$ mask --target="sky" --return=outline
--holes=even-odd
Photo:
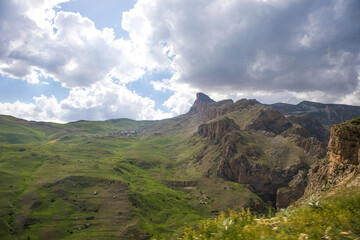
[[[204,92],[215,100],[230,99],[236,100],[244,98],[255,99],[263,103],[282,102],[296,104],[304,100],[355,105],[360,105],[360,1],[354,0],[110,0],[1,0],[0,5],[0,113],[29,120],[58,122],[62,123],[80,120],[104,120],[118,118],[129,118],[138,120],[170,118],[187,112],[194,100],[197,92]]]

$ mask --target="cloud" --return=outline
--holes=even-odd
[[[353,95],[355,89],[359,86],[360,58],[360,2],[355,0],[303,1],[284,1],[280,0],[262,1],[251,0],[237,1],[229,0],[195,1],[139,0],[133,9],[123,15],[123,27],[129,31],[134,41],[160,56],[160,47],[164,56],[173,56],[171,66],[179,75],[170,80],[170,84],[185,83],[196,89],[212,93],[269,92],[287,92],[293,95],[320,92],[324,97],[317,100],[325,100],[329,94],[333,95],[333,100],[339,102],[348,95]],[[158,83],[156,87],[163,90]]]
[[[66,99],[59,101],[53,96],[48,97],[44,95],[34,97],[32,103],[26,103],[19,101],[12,103],[0,103],[0,114],[7,114],[31,120],[37,120],[61,122],[73,121],[81,119],[92,120],[105,120],[111,118],[127,117],[134,119],[157,119],[171,116],[155,109],[155,102],[149,98],[141,97],[136,93],[128,90],[124,84],[138,79],[155,68],[162,69],[158,62],[153,60],[152,56],[136,47],[136,43],[121,38],[115,39],[113,29],[107,28],[100,30],[96,28],[92,20],[82,16],[78,13],[58,11],[58,4],[68,0],[29,0],[0,1],[0,74],[26,81],[31,84],[40,84],[39,78],[43,76],[61,82],[63,87],[70,88],[70,94]]]
[[[140,120],[151,119],[165,119],[173,115],[154,109],[155,105],[154,101],[148,98],[141,97],[135,93],[128,90],[125,86],[114,83],[110,78],[106,80],[95,84],[88,88],[84,88],[78,87],[71,89],[68,97],[60,102],[53,96],[47,97],[43,95],[39,97],[34,97],[34,103],[26,103],[18,101],[14,103],[0,103],[0,113],[10,115],[30,120],[37,120],[57,122],[66,122],[75,121],[80,119],[89,120],[103,120],[119,118],[127,118]]]
[[[281,101],[294,103],[303,99],[324,102],[359,104],[360,40],[360,2],[355,0],[302,1],[294,0],[212,0],[208,1],[172,0],[138,0],[131,10],[122,14],[122,26],[129,34],[129,39],[116,39],[112,28],[97,29],[93,21],[77,13],[60,11],[59,4],[68,0],[14,0],[0,2],[0,74],[38,84],[41,75],[61,82],[64,87],[70,88],[70,95],[60,102],[54,97],[34,97],[34,103],[27,104],[20,102],[0,104],[0,113],[13,113],[28,119],[66,121],[81,119],[102,119],[124,117],[140,119],[170,117],[187,111],[197,91],[204,91],[217,100],[224,98],[256,98],[263,102]],[[148,73],[166,71],[173,72],[172,78],[160,80],[150,79],[155,90],[162,91],[171,90],[175,94],[162,104],[169,109],[169,114],[156,110],[154,101],[128,90],[125,84],[139,79]],[[46,108],[47,104],[55,109]]]
[[[23,2],[17,1],[2,1],[0,9],[7,9],[7,13],[1,18],[0,32],[3,33],[0,38],[0,73],[11,77],[25,80],[31,83],[39,83],[38,76],[44,75],[62,83],[66,87],[87,87],[104,79],[108,76],[118,79],[122,84],[139,79],[147,71],[151,71],[154,66],[151,56],[145,55],[135,47],[131,41],[120,39],[115,39],[113,29],[105,28],[101,30],[97,29],[91,20],[76,13],[59,11],[55,12],[57,5],[66,0],[48,1],[28,1]]]
[[[95,84],[88,88],[73,88],[70,92],[70,96],[60,103],[62,109],[67,110],[63,117],[64,120],[69,121],[82,118],[89,120],[102,120],[119,118],[119,116],[128,118],[141,120],[148,119],[160,119],[168,117],[170,116],[162,112],[162,111],[154,109],[155,105],[154,101],[148,98],[144,98],[129,90],[124,85],[120,85],[115,83],[109,79],[108,80]]]
[[[42,95],[39,97],[34,97],[34,103],[25,103],[18,101],[14,103],[0,103],[0,111],[2,114],[9,115],[25,119],[32,120],[39,120],[57,122],[64,122],[59,117],[63,112],[58,102],[54,96],[48,97]]]

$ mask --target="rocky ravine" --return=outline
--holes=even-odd
[[[216,164],[216,175],[224,179],[244,184],[265,201],[270,201],[278,207],[286,207],[304,195],[307,184],[307,177],[310,166],[316,161],[304,163],[303,158],[286,160],[282,155],[280,165],[276,165],[277,159],[270,160],[271,156],[265,154],[264,146],[260,147],[254,139],[250,140],[246,136],[262,136],[272,142],[271,138],[282,137],[287,144],[291,143],[300,148],[309,156],[320,159],[326,156],[327,148],[326,144],[329,138],[327,130],[310,114],[291,116],[286,117],[272,107],[265,106],[254,100],[242,99],[234,103],[231,99],[215,102],[203,93],[198,93],[196,100],[188,113],[181,117],[186,118],[196,118],[203,122],[198,128],[197,133],[202,139],[206,139],[207,145],[216,147],[220,155],[211,160]],[[199,153],[196,162],[201,164],[201,159],[205,154]],[[287,165],[281,165],[282,160],[289,161]],[[273,153],[278,153],[277,149],[273,149]]]
[[[306,185],[305,180],[309,167],[305,162],[298,162],[284,169],[270,169],[270,167],[262,163],[250,163],[249,156],[255,158],[261,155],[261,149],[257,150],[250,147],[246,147],[244,152],[238,152],[236,145],[239,144],[251,146],[242,135],[239,126],[231,119],[225,117],[215,121],[205,124],[199,126],[198,134],[203,137],[208,139],[209,143],[218,146],[222,156],[217,167],[217,175],[224,179],[247,185],[250,189],[258,195],[265,201],[276,202],[277,207],[285,207],[299,198],[303,195]],[[282,188],[286,188],[288,190],[279,193],[277,191]]]
[[[189,112],[190,115],[198,114],[205,122],[198,127],[197,134],[208,141],[208,144],[217,146],[222,155],[219,160],[213,160],[218,162],[216,173],[221,178],[247,185],[250,189],[266,201],[270,201],[280,207],[285,207],[302,196],[306,187],[305,180],[310,166],[300,160],[298,160],[286,168],[275,168],[263,163],[252,161],[263,157],[264,153],[263,150],[245,137],[242,132],[254,131],[264,134],[269,137],[274,137],[279,135],[285,138],[288,136],[282,134],[295,128],[294,123],[289,120],[279,112],[269,107],[264,106],[254,100],[241,100],[235,103],[229,101],[213,102],[200,95],[206,102],[202,103],[198,93],[198,98]],[[294,140],[289,137],[290,142],[295,143],[309,139],[314,143],[308,147],[322,146],[320,141],[314,138],[304,129],[300,126],[296,125],[297,129],[301,129],[307,133],[302,135],[296,132],[291,135],[298,137]],[[236,115],[236,111],[247,116],[247,121],[242,122],[242,127],[235,123],[233,119],[227,117],[228,112]],[[241,152],[238,147],[239,144],[243,146]],[[318,153],[314,151],[314,156],[318,156]]]

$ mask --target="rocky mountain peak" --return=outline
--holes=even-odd
[[[209,96],[203,93],[200,92],[196,94],[196,98],[197,97],[195,102],[206,102],[210,103],[215,102],[214,100],[209,97]]]
[[[205,94],[200,92],[196,95],[197,97],[194,103],[187,114],[192,115],[200,113],[204,113],[208,108],[210,104],[215,103],[215,101]]]

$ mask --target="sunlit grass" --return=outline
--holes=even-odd
[[[309,200],[301,205],[292,207],[277,213],[272,217],[259,216],[249,211],[243,210],[240,212],[229,211],[221,214],[218,218],[203,220],[198,227],[185,229],[182,239],[186,240],[205,239],[305,239],[359,239],[360,233],[360,198],[359,187],[352,189],[348,189],[347,193],[337,194],[325,199],[318,198]]]

